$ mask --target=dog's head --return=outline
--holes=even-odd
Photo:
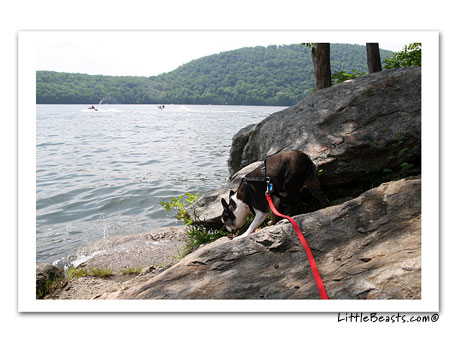
[[[223,207],[223,212],[221,216],[223,224],[224,224],[229,232],[234,232],[244,224],[248,215],[249,211],[249,207],[235,196],[235,192],[231,190],[229,196],[229,202],[228,204],[224,198],[220,199]]]

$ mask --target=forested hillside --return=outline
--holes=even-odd
[[[313,65],[309,48],[297,44],[292,45],[244,48],[203,57],[185,64],[171,72],[149,77],[119,77],[43,71],[36,71],[36,104],[96,104],[101,103],[140,104],[228,104],[251,105],[292,105],[306,96],[314,87]],[[367,72],[365,46],[345,44],[331,44],[331,66],[332,72],[355,70],[359,72]],[[382,61],[393,53],[381,49],[380,53]]]

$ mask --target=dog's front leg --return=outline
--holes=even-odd
[[[240,236],[235,237],[235,239],[238,239],[246,237],[250,234],[258,227],[264,222],[268,214],[255,209],[255,217],[249,227],[245,233]]]

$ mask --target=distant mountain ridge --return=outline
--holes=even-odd
[[[313,65],[309,48],[297,44],[276,46],[243,48],[203,57],[189,62],[170,72],[151,77],[109,76],[43,71],[36,71],[36,104],[96,104],[101,103],[138,104],[219,104],[242,105],[291,105],[299,101],[312,91],[314,87]],[[331,44],[331,71],[350,71],[367,72],[366,55],[366,46],[347,44]],[[382,62],[393,53],[388,50],[380,50]]]

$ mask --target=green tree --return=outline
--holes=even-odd
[[[405,45],[403,50],[399,52],[395,52],[391,57],[386,58],[385,63],[385,69],[408,67],[421,67],[421,43],[412,43],[408,45]]]

